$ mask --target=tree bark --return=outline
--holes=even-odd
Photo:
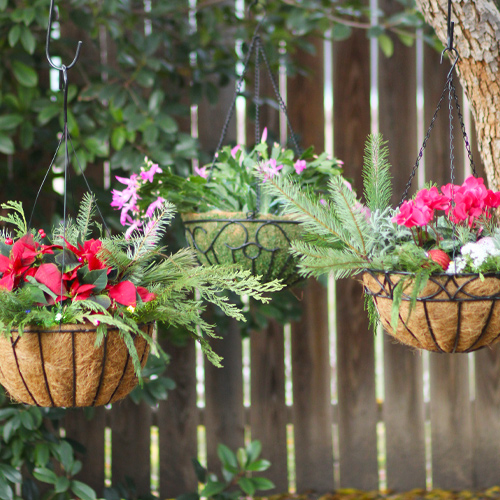
[[[454,34],[454,44],[460,56],[457,66],[458,73],[473,110],[477,133],[479,148],[490,187],[496,190],[500,189],[500,30],[500,13],[493,0],[452,0],[452,19],[455,23]],[[447,46],[447,0],[417,0],[417,5],[427,21],[435,30],[441,41]]]

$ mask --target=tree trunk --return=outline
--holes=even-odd
[[[455,23],[454,36],[454,44],[460,55],[457,67],[460,80],[466,91],[468,98],[473,109],[480,151],[490,187],[496,190],[500,189],[500,60],[499,52],[500,44],[500,13],[493,0],[452,0],[452,19]],[[427,22],[432,26],[443,43],[447,45],[447,0],[417,0],[417,6],[424,15]]]

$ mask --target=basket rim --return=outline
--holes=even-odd
[[[83,323],[62,323],[62,324],[50,327],[43,327],[43,325],[29,324],[23,329],[23,333],[66,333],[89,332],[95,332],[99,326],[87,321]],[[155,321],[145,323],[138,323],[139,328],[154,326]],[[108,325],[107,332],[112,331],[120,331],[118,327]],[[9,331],[17,333],[20,329],[17,327],[12,327]]]
[[[449,274],[445,272],[438,273],[431,273],[430,277],[479,277],[481,276],[486,277],[500,277],[500,272],[470,273],[457,273]],[[366,273],[371,274],[396,275],[413,276],[417,274],[413,272],[403,271],[371,269],[367,269],[362,270],[362,274]]]
[[[197,212],[187,212],[181,213],[182,220],[184,224],[204,223],[215,222],[215,223],[222,222],[249,223],[269,223],[300,224],[301,221],[289,219],[286,215],[266,214],[260,214],[256,217],[258,218],[252,217],[252,212],[233,211],[214,210],[212,211],[199,213]],[[207,214],[214,214],[213,218],[209,218],[203,219],[202,216]],[[229,217],[215,217],[218,213],[230,215]],[[259,218],[259,215],[263,216],[265,218]],[[187,220],[186,217],[193,217]]]

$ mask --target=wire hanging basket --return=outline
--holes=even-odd
[[[436,273],[432,274],[412,305],[412,292],[415,285],[414,274],[406,272],[366,270],[362,278],[365,294],[372,298],[385,331],[399,342],[411,347],[441,353],[467,353],[500,342],[500,274],[496,273]],[[453,46],[453,29],[454,23],[450,21],[452,2],[448,1],[448,45],[443,51],[442,56],[447,51],[455,55],[455,59],[417,159],[412,171],[400,204],[406,199],[443,100],[448,94],[450,127],[450,152],[451,182],[454,183],[454,171],[452,111],[456,108],[466,149],[474,177],[477,175],[457,96],[453,82],[453,74],[460,55]],[[394,322],[394,311],[395,291],[400,280],[405,280],[397,314],[397,322]]]
[[[289,253],[291,241],[300,238],[303,232],[299,222],[287,216],[260,213],[260,187],[257,183],[257,209],[249,213],[214,210],[203,213],[181,213],[185,229],[186,240],[197,253],[198,259],[204,265],[236,264],[255,275],[261,276],[264,283],[280,278],[286,286],[291,286],[302,280],[296,266],[298,260]],[[250,43],[243,70],[237,82],[232,102],[227,114],[218,145],[210,168],[209,179],[211,178],[217,157],[217,153],[222,147],[230,121],[234,113],[237,98],[240,94],[245,76],[249,68],[251,56],[255,53],[255,139],[259,141],[260,135],[259,110],[260,106],[260,56],[263,60],[281,111],[286,119],[296,153],[300,151],[294,132],[289,119],[286,106],[280,94],[278,86],[273,76],[268,59],[262,46],[259,31],[262,20],[258,25]]]
[[[89,322],[75,324],[62,324],[49,328],[34,325],[26,326],[20,331],[16,328],[6,331],[0,331],[0,382],[12,399],[25,404],[47,407],[80,407],[106,405],[124,398],[138,383],[135,367],[123,333],[115,327],[108,327],[104,337],[99,338],[99,327]],[[46,53],[49,64],[61,73],[64,108],[64,129],[55,154],[44,181],[51,168],[62,144],[64,148],[65,163],[64,194],[64,232],[66,227],[67,172],[69,163],[68,143],[72,145],[68,130],[68,72],[78,61],[82,42],[78,43],[75,57],[69,65],[56,65],[50,55],[50,39],[54,10],[54,0],[51,0],[46,42]],[[155,324],[137,325],[144,335],[130,334],[142,368],[145,366],[150,349],[146,336],[152,337]],[[28,227],[30,228],[35,206],[42,188],[43,181],[35,200]],[[92,192],[80,165],[80,171],[90,193]],[[65,250],[62,254],[62,270],[65,265]],[[105,227],[103,216],[97,206]]]

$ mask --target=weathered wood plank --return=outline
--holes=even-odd
[[[111,425],[112,435],[111,439],[112,455],[112,484],[124,483],[128,476],[134,481],[138,496],[150,494],[150,442],[151,408],[143,402],[138,405],[134,404],[131,399],[127,398],[122,401],[114,404],[111,413]]]
[[[186,492],[196,491],[197,481],[192,464],[191,459],[198,456],[197,430],[198,420],[196,384],[196,357],[195,344],[193,340],[189,340],[186,345],[178,346],[167,340],[162,340],[163,349],[170,355],[170,360],[166,374],[176,382],[176,388],[169,392],[168,400],[160,403],[157,413],[157,422],[159,433],[160,461],[160,498],[174,498]]]
[[[205,395],[206,399],[205,420],[208,468],[212,471],[220,471],[220,462],[217,456],[217,444],[221,442],[233,450],[244,445],[244,418],[243,395],[242,358],[242,343],[239,325],[235,320],[229,319],[217,318],[217,334],[224,338],[212,343],[213,348],[223,359],[223,368],[217,368],[207,361],[205,363]]]
[[[473,452],[471,410],[469,395],[468,366],[468,356],[463,354],[440,354],[430,353],[430,376],[431,398],[430,407],[431,427],[432,465],[432,483],[434,488],[449,489],[468,489],[473,487],[473,477],[472,456]]]
[[[500,349],[498,345],[491,348],[486,348],[475,353],[475,397],[473,427],[474,451],[474,488],[484,489],[499,484],[500,455],[498,451],[500,447],[500,379],[498,375],[500,371]]]
[[[386,469],[388,490],[405,491],[426,486],[423,385],[423,372],[421,355],[397,343],[393,338],[386,335],[384,341],[384,373],[385,397],[383,408],[386,442]],[[393,35],[394,53],[390,59],[379,53],[379,129],[389,146],[389,160],[392,166],[393,184],[393,206],[397,206],[404,192],[419,147],[417,143],[416,74],[416,47],[406,47]],[[380,6],[387,14],[395,14],[401,10],[401,4],[395,0],[383,0]],[[415,178],[410,195],[418,187]],[[404,78],[394,78],[398,74],[404,75]]]
[[[262,457],[270,461],[272,465],[263,475],[273,481],[276,488],[266,493],[281,493],[288,490],[287,458],[287,438],[286,434],[287,412],[285,401],[284,335],[282,325],[271,319],[268,328],[260,332],[252,332],[250,337],[251,355],[251,399],[250,416],[251,440],[259,439],[262,444]]]
[[[105,416],[106,410],[102,407],[95,409],[94,416],[90,419],[85,418],[84,409],[76,409],[67,412],[64,422],[66,437],[76,441],[81,444],[86,448],[86,454],[77,453],[77,458],[82,461],[82,469],[76,478],[92,487],[100,497],[104,488],[105,470],[104,436],[105,428]]]
[[[322,285],[314,280],[310,280],[304,290],[302,302],[303,315],[300,322],[292,324],[292,357],[293,401],[292,414],[294,430],[296,479],[297,492],[310,491],[325,492],[333,490],[333,472],[332,413],[330,384],[331,370],[329,352],[328,306],[326,291]]]
[[[339,407],[340,482],[342,487],[353,487],[370,490],[378,488],[377,441],[376,433],[377,413],[375,391],[374,342],[363,307],[362,286],[354,280],[340,280],[337,284],[337,356]],[[370,58],[369,44],[364,33],[355,33],[349,40],[334,44],[334,134],[335,154],[345,162],[345,175],[354,179],[356,188],[362,189],[361,170],[363,161],[364,141],[370,130]]]

